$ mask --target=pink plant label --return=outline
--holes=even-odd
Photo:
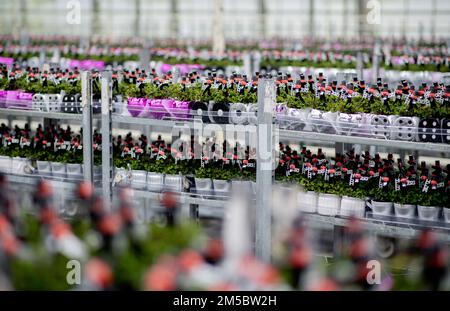
[[[100,70],[104,70],[105,66],[105,65],[104,61],[90,60],[70,60],[69,65],[69,67],[73,68],[77,67],[81,69],[91,70],[94,69]]]
[[[10,66],[14,63],[14,59],[12,58],[4,57],[0,57],[0,63],[5,64],[8,66]]]

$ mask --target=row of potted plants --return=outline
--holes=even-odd
[[[400,217],[415,218],[417,204],[420,219],[435,221],[440,217],[441,207],[450,207],[448,197],[450,182],[449,175],[450,165],[443,169],[437,160],[432,172],[423,161],[419,167],[411,155],[405,164],[402,159],[397,159],[396,165],[393,157],[390,153],[387,159],[382,159],[378,154],[373,157],[367,152],[362,155],[355,154],[352,150],[344,155],[336,154],[334,158],[327,159],[320,149],[317,154],[313,154],[305,148],[299,153],[288,146],[282,146],[281,150],[285,150],[281,157],[280,162],[276,172],[281,179],[294,181],[302,185],[306,193],[301,195],[301,209],[307,212],[315,212],[326,215],[356,215],[360,217],[364,217],[366,204],[371,208],[373,214],[380,215],[393,215]],[[450,220],[449,209],[444,209],[444,217],[446,221]],[[395,202],[395,210],[391,209]]]
[[[302,201],[306,211],[335,215],[339,213],[343,215],[356,214],[364,217],[366,197],[372,199],[371,207],[374,214],[392,215],[392,202],[396,203],[395,216],[414,218],[417,204],[419,208],[419,216],[425,220],[438,220],[442,206],[448,221],[449,207],[450,166],[443,168],[437,160],[431,170],[423,161],[419,166],[411,156],[406,164],[399,158],[396,163],[392,155],[388,155],[388,159],[383,159],[378,155],[372,156],[367,152],[360,156],[351,151],[343,155],[338,154],[333,158],[327,158],[319,148],[316,155],[304,147],[301,151],[293,150],[288,146],[280,144],[280,161],[275,171],[278,180],[295,182],[301,185],[307,193]],[[194,176],[201,182],[200,178],[219,180],[243,179],[254,180],[256,175],[255,150],[237,143],[233,145],[227,142],[219,144],[211,140],[201,144],[195,141],[186,141],[177,151],[159,137],[156,141],[150,142],[145,134],[134,140],[129,133],[126,137],[119,136],[114,139],[114,167],[130,170],[138,178],[138,171],[175,175]],[[73,135],[69,129],[50,128],[45,131],[39,127],[34,135],[28,128],[24,129],[16,128],[12,131],[3,125],[1,129],[3,142],[3,146],[0,150],[1,154],[15,158],[20,157],[45,161],[74,163],[81,162],[80,135]],[[100,166],[101,135],[94,133],[95,164]],[[146,175],[139,176],[145,184]],[[205,190],[213,190],[210,187],[199,186]],[[55,172],[65,174],[65,168]],[[320,205],[321,197],[328,198]],[[328,212],[317,207],[324,205]],[[317,199],[317,193],[323,193],[328,195],[321,195]],[[341,195],[345,200],[341,204]],[[422,206],[432,206],[427,209]]]
[[[449,106],[450,94],[450,87],[435,82],[431,87],[425,83],[418,88],[406,81],[402,81],[395,90],[391,90],[380,78],[375,85],[366,85],[364,81],[357,80],[340,83],[336,81],[328,81],[321,73],[317,77],[300,75],[300,79],[296,80],[289,74],[285,76],[281,74],[276,78],[277,88],[277,102],[286,103],[289,108],[312,108],[324,111],[351,113],[361,112],[379,114],[446,118],[450,116]],[[227,79],[213,74],[200,79],[196,76],[182,78],[181,84],[172,84],[167,80],[153,80],[153,82],[136,85],[129,84],[125,94],[129,97],[144,97],[154,99],[174,99],[193,102],[238,103],[255,103],[257,94],[257,76],[252,79],[238,75],[233,75]]]
[[[450,136],[444,134],[448,128],[450,111],[448,86],[436,83],[431,86],[424,84],[417,90],[405,81],[392,93],[381,81],[370,87],[365,86],[363,81],[353,81],[347,84],[330,83],[325,87],[325,76],[320,75],[315,79],[311,76],[296,82],[289,76],[277,78],[278,93],[277,101],[283,101],[287,104],[274,107],[280,126],[295,127],[300,122],[312,123],[320,131],[335,128],[334,133],[340,133],[342,127],[344,135],[365,135],[403,140],[442,142],[447,143]],[[210,108],[223,110],[224,117],[212,118],[216,122],[235,123],[234,113],[228,117],[228,111],[241,111],[242,116],[251,119],[251,113],[246,113],[252,107],[241,104],[256,102],[257,80],[250,81],[239,75],[234,75],[227,80],[213,75],[204,77],[194,74],[182,79],[180,84],[171,83],[171,73],[159,77],[154,71],[148,74],[139,70],[135,72],[125,71],[121,74],[113,73],[113,91],[114,95],[125,94],[128,99],[128,110],[132,116],[139,116],[149,109],[153,111],[150,116],[158,118],[169,116],[185,119],[197,114],[199,109],[203,109],[203,114],[207,114]],[[2,107],[11,107],[27,109],[38,109],[42,103],[34,102],[33,92],[53,93],[58,91],[68,96],[56,96],[60,100],[53,103],[59,111],[63,101],[70,100],[70,95],[78,93],[80,86],[79,71],[55,71],[41,73],[34,71],[28,74],[18,69],[14,73],[0,80],[5,89],[24,89],[29,92],[7,91],[0,91],[0,103]],[[94,92],[98,98],[100,90],[99,74],[94,72]],[[396,113],[397,116],[373,115],[370,112],[385,113]],[[398,115],[418,116],[423,118],[400,118]],[[126,108],[119,105],[115,111],[119,113]],[[238,103],[241,107],[229,106],[229,102]],[[210,107],[209,102],[217,103],[217,106]],[[310,111],[304,107],[315,108]],[[162,100],[150,100],[145,98],[160,99]],[[340,110],[341,114],[333,113]],[[2,70],[2,75],[8,73]]]
[[[261,67],[266,68],[277,68],[289,66],[298,67],[308,67],[352,69],[356,68],[356,55],[357,51],[363,51],[363,65],[371,68],[371,52],[373,48],[373,43],[368,45],[346,45],[329,43],[325,45],[305,45],[306,50],[299,51],[281,50],[262,50],[262,60]],[[389,49],[381,49],[381,65],[386,69],[415,71],[449,72],[449,64],[447,51],[439,44],[424,46],[388,44]],[[224,68],[228,66],[242,66],[243,52],[239,51],[228,50],[222,55],[216,55],[210,51],[201,49],[197,50],[181,48],[150,48],[151,59],[155,61],[162,61],[169,64],[199,64],[211,68]],[[62,57],[76,60],[85,59],[101,60],[107,64],[122,63],[129,61],[136,61],[139,57],[139,49],[133,46],[116,46],[92,45],[88,48],[62,42],[59,45],[47,46],[47,54],[49,58],[55,50],[59,50]],[[5,41],[0,46],[0,56],[11,57],[21,60],[39,56],[43,45],[34,45],[25,47]]]
[[[421,38],[417,39],[404,37],[400,38],[396,37],[385,37],[365,36],[361,38],[353,38],[337,37],[332,39],[314,36],[314,38],[306,37],[301,39],[281,38],[252,39],[248,38],[244,39],[227,39],[227,46],[237,46],[244,49],[256,48],[263,49],[281,49],[287,46],[293,46],[298,43],[310,50],[327,49],[338,51],[372,50],[375,44],[389,45],[393,51],[416,51],[422,49],[428,49],[439,50],[447,48],[447,42],[446,38],[437,37],[431,38]],[[31,45],[46,45],[79,44],[82,39],[91,46],[127,46],[134,47],[142,45],[142,38],[130,37],[120,37],[98,36],[87,38],[82,38],[78,36],[29,34],[28,38]],[[154,40],[154,46],[166,48],[185,48],[189,46],[194,47],[206,48],[211,46],[212,40],[201,38],[194,39],[168,38],[158,38]],[[5,43],[20,44],[20,37],[15,35],[3,34],[0,37],[0,42]]]
[[[395,90],[390,89],[380,78],[375,85],[366,85],[364,81],[360,81],[356,79],[338,84],[338,81],[328,81],[321,73],[317,77],[300,75],[300,79],[296,80],[292,76],[280,74],[276,79],[277,85],[277,102],[286,103],[289,108],[312,108],[326,111],[348,113],[357,113],[361,112],[377,114],[406,116],[446,118],[450,118],[450,87],[437,82],[432,85],[423,84],[417,88],[406,81],[400,82]],[[214,73],[202,77],[195,72],[181,78],[181,83],[172,83],[172,74],[157,75],[154,71],[148,73],[139,69],[135,71],[114,72],[113,77],[113,95],[122,95],[126,98],[143,97],[153,99],[174,99],[183,101],[225,104],[232,103],[255,103],[257,98],[258,75],[252,78],[233,73],[229,78]],[[17,66],[14,71],[8,72],[4,66],[0,73],[0,90],[21,90],[32,93],[51,94],[59,93],[72,94],[80,93],[79,70],[53,70],[49,72],[41,72],[37,69],[23,70]],[[94,93],[100,93],[99,80],[99,74],[94,71]]]
[[[357,68],[357,57],[356,53],[347,54],[327,50],[318,52],[310,51],[264,51],[261,66],[264,68],[276,69],[282,67],[299,67],[353,69]],[[381,52],[380,67],[389,70],[415,71],[450,72],[449,57],[446,55],[433,55],[423,54],[417,53],[398,55],[387,55]],[[371,54],[364,52],[361,59],[362,65],[366,68],[372,67],[372,63]]]
[[[355,80],[338,85],[335,81],[326,83],[326,78],[320,74],[316,77],[301,75],[300,80],[294,80],[290,75],[277,77],[277,101],[282,103],[273,107],[279,127],[297,130],[326,132],[334,134],[351,135],[389,139],[441,143],[448,143],[450,138],[447,132],[450,125],[450,86],[434,83],[431,87],[423,83],[418,90],[404,80],[393,93],[380,79],[376,85],[368,86],[362,81]],[[198,117],[200,110],[203,122],[243,124],[255,124],[257,105],[244,103],[256,103],[258,82],[237,74],[225,79],[219,75],[213,74],[203,77],[194,72],[186,77],[182,77],[180,83],[172,83],[172,74],[158,75],[153,71],[147,74],[144,70],[128,71],[113,73],[114,112],[139,117],[187,119]],[[31,68],[29,73],[18,68],[9,74],[3,66],[0,83],[6,91],[0,91],[0,107],[23,109],[35,109],[43,111],[60,111],[72,113],[80,113],[79,93],[80,87],[79,70],[53,70],[43,73]],[[99,112],[98,100],[100,95],[100,73],[93,71],[94,111]],[[129,100],[124,104],[120,94]],[[26,91],[15,91],[21,89]]]

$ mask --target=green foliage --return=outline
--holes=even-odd
[[[16,290],[69,290],[72,286],[67,283],[66,278],[68,270],[66,267],[67,262],[71,260],[60,255],[49,255],[43,248],[36,251],[37,258],[33,258],[33,260],[15,260],[11,262],[11,277],[13,285]]]
[[[191,246],[196,239],[200,234],[200,228],[194,224],[190,223],[181,223],[180,225],[172,228],[153,224],[149,225],[149,231],[146,238],[141,241],[129,245],[127,249],[113,257],[114,267],[115,283],[121,288],[130,288],[139,289],[142,285],[142,279],[146,271],[150,265],[155,263],[162,255],[177,255],[181,250]]]

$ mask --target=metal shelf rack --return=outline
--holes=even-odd
[[[103,73],[101,78],[102,92],[102,111],[100,116],[92,116],[91,89],[91,78],[89,72],[84,72],[82,76],[82,95],[83,115],[0,108],[0,115],[63,120],[72,120],[81,122],[86,134],[83,138],[84,180],[93,181],[93,164],[92,141],[92,118],[101,118],[102,130],[102,146],[111,146],[102,148],[102,189],[105,200],[110,206],[113,199],[112,129],[114,123],[164,127],[187,126],[194,128],[194,120],[162,120],[138,118],[113,114],[111,73]],[[414,142],[341,135],[279,129],[279,140],[343,143],[388,147],[398,149],[420,151],[429,151],[450,154],[450,145],[444,144]],[[269,230],[271,222],[269,205],[271,189],[273,182],[272,173],[260,171],[257,178],[257,191],[256,195],[258,206],[256,217],[256,253],[263,258],[268,258],[270,251],[270,242],[271,238]],[[362,221],[367,228],[376,234],[381,234],[386,236],[410,238],[416,235],[422,227],[427,227],[437,230],[444,239],[450,241],[450,230],[447,226],[404,223],[403,221],[372,219],[367,218]],[[262,91],[258,93],[258,111],[266,113],[258,113],[258,119],[257,132],[259,133],[260,125],[264,125],[263,129],[269,125],[270,131],[263,134],[271,141],[266,141],[266,145],[272,146],[272,136],[266,133],[273,133],[272,124],[272,106],[275,100],[273,93],[276,81],[265,79],[260,83]],[[182,203],[198,208],[199,205],[206,209],[214,209],[214,213],[219,215],[224,205],[223,198],[219,199],[213,196],[198,195],[191,193],[181,193],[180,197]],[[338,217],[332,217],[313,214],[308,214],[304,217],[313,225],[330,224],[337,227],[346,226],[347,219]],[[156,199],[159,193],[142,190],[134,190],[135,198]],[[26,184],[34,180],[27,176],[15,176],[12,182]],[[75,181],[57,181],[63,185],[68,183],[73,185]],[[258,164],[262,161],[258,151]],[[224,130],[226,125],[220,125]]]

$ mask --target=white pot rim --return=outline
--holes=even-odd
[[[361,202],[359,201],[365,202],[365,200],[363,199],[358,198],[349,196],[342,196],[342,199],[350,200],[355,201]]]
[[[341,198],[341,196],[335,194],[323,193],[319,193],[319,197],[326,197],[337,198]]]
[[[148,172],[144,170],[132,170],[132,172],[131,170],[132,174],[145,174]]]
[[[417,205],[418,208],[425,209],[440,209],[443,207],[435,206],[429,206]]]
[[[318,195],[320,194],[314,191],[305,191],[307,192],[302,192],[300,193],[311,194]]]
[[[212,179],[214,183],[215,182],[221,182],[228,183],[229,181],[228,180],[218,179]]]
[[[408,204],[394,203],[394,207],[399,208],[414,208],[417,206],[413,204]]]
[[[307,195],[318,196],[318,193],[317,193],[313,191],[298,191],[298,195]]]

